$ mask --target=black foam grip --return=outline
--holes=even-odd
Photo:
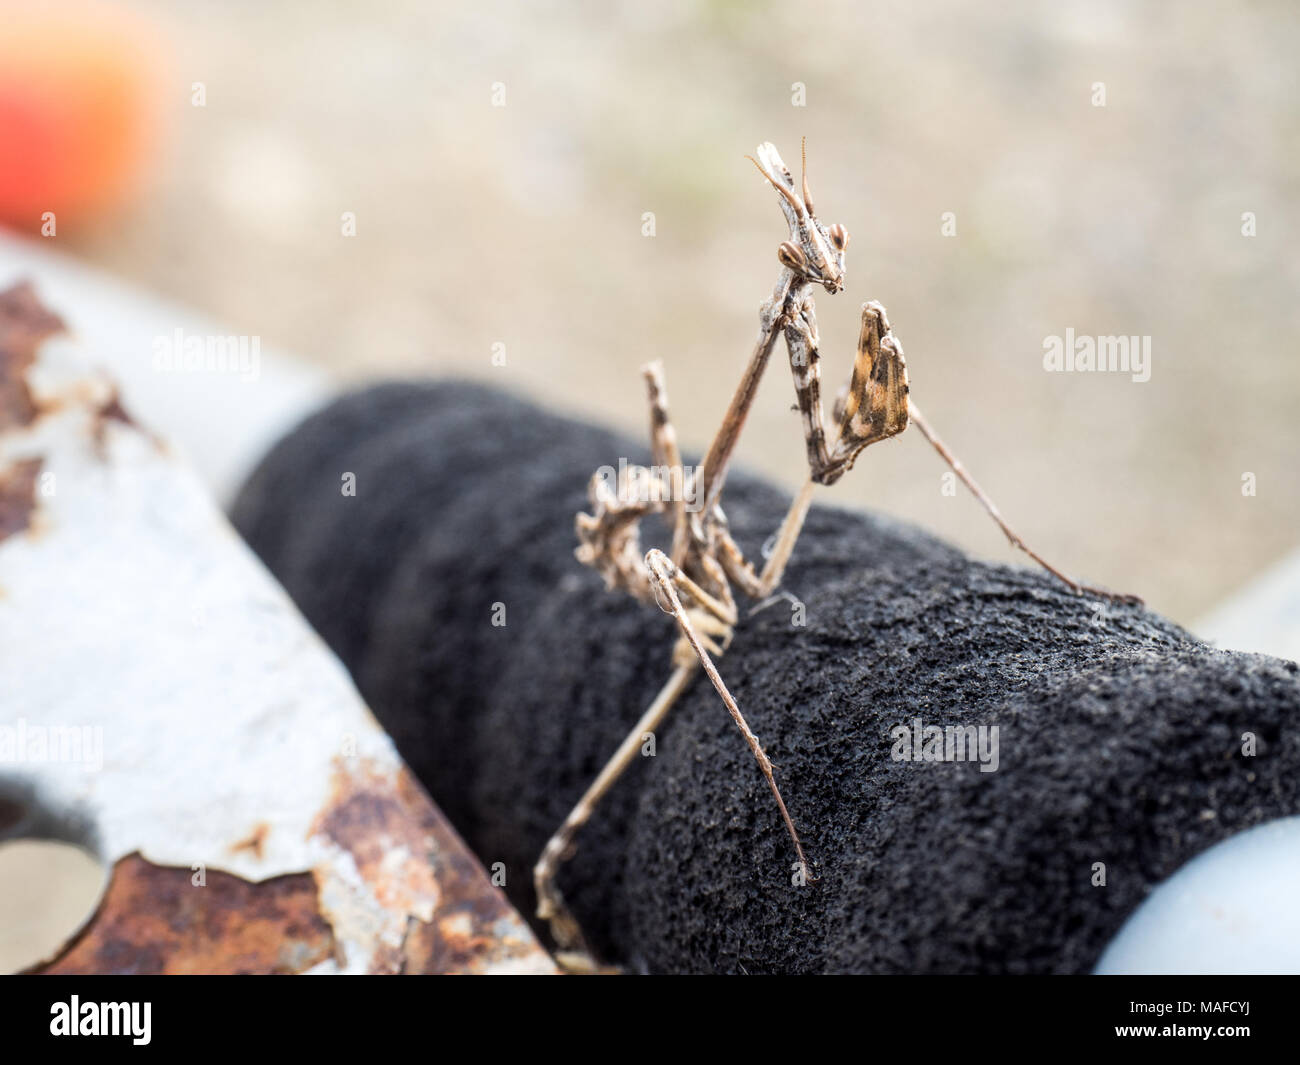
[[[1300,676],[1294,663],[1214,650],[1154,613],[1078,598],[1039,572],[976,562],[919,530],[875,516],[814,507],[784,585],[803,605],[803,625],[784,600],[741,622],[719,669],[768,752],[819,879],[801,888],[791,884],[792,849],[763,778],[715,692],[700,676],[656,737],[656,756],[639,759],[582,833],[559,882],[600,953],[637,970],[709,972],[1087,972],[1121,924],[1156,884],[1209,845],[1260,822],[1300,812]],[[510,896],[526,914],[533,910],[531,866],[546,840],[667,678],[674,631],[670,617],[603,589],[598,577],[574,561],[573,519],[595,467],[645,459],[645,448],[482,387],[451,383],[383,385],[339,399],[277,444],[245,486],[233,510],[235,523],[342,659],[410,765],[486,864],[504,863]],[[998,770],[982,773],[978,762],[899,761],[895,728],[921,724],[998,726]],[[723,499],[734,533],[752,559],[783,516],[784,495],[736,471]],[[340,492],[344,473],[356,475],[356,497]],[[1256,736],[1256,755],[1242,755],[1245,733]],[[494,604],[505,604],[505,626],[493,625]]]

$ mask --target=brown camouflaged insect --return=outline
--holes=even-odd
[[[768,758],[712,662],[728,648],[738,616],[732,583],[752,599],[767,600],[777,590],[805,519],[815,484],[835,484],[867,446],[901,433],[913,422],[1015,546],[1075,591],[1131,603],[1138,600],[1076,583],[1029,548],[927,423],[910,397],[904,353],[879,302],[863,303],[857,353],[850,382],[838,397],[832,416],[838,428],[829,446],[824,428],[819,369],[819,339],[811,290],[816,284],[833,294],[843,290],[848,233],[841,224],[826,226],[816,217],[807,179],[806,152],[800,190],[772,144],[764,142],[751,160],[779,195],[790,237],[777,248],[781,272],[772,295],[761,306],[759,334],[751,359],[698,473],[686,473],[669,417],[661,362],[643,367],[651,414],[652,467],[625,466],[614,483],[598,472],[588,487],[593,512],[577,514],[578,560],[600,572],[609,586],[672,613],[682,633],[673,650],[674,671],[660,692],[544,849],[533,871],[540,918],[549,922],[564,964],[589,971],[595,965],[578,925],[554,882],[558,868],[572,853],[576,833],[640,750],[645,734],[654,732],[702,667],[749,745],[769,785],[797,856],[796,877],[808,878],[809,867]],[[810,474],[783,520],[760,573],[754,569],[730,535],[720,500],[729,463],[778,336],[784,335],[804,429]],[[638,523],[650,513],[665,514],[673,529],[670,555],[654,547],[642,554]]]

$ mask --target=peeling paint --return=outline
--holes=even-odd
[[[339,768],[334,777],[334,794],[328,808],[320,815],[312,831],[327,838],[350,854],[362,880],[370,886],[381,906],[399,909],[427,921],[439,899],[439,888],[427,857],[433,846],[431,806],[426,802],[414,806],[397,790],[391,776],[378,771],[372,764],[361,762],[356,769]]]
[[[265,822],[261,822],[253,830],[247,838],[236,843],[230,848],[232,853],[246,850],[259,860],[263,857],[266,841],[271,829]]]
[[[40,822],[56,833],[73,825],[113,875],[100,909],[45,972],[553,972],[555,965],[412,776],[335,657],[232,529],[190,469],[128,414],[113,382],[90,371],[74,345],[38,341],[63,328],[24,285],[0,294],[0,538],[0,648],[0,688],[33,728],[74,724],[86,735],[103,736],[95,771],[57,762],[17,764],[5,772],[40,799]],[[42,469],[58,470],[58,492],[35,498]],[[206,887],[191,880],[195,868],[205,871]]]
[[[39,458],[16,461],[0,471],[0,541],[28,529],[36,506],[35,489],[44,461]]]
[[[409,914],[399,942],[375,958],[371,971],[410,973],[479,973],[523,967],[543,972],[551,966],[536,953],[531,935],[520,933],[517,914],[501,892],[491,886],[481,865],[404,766],[394,776],[358,760],[340,760],[334,779],[334,795],[312,830],[349,854],[359,877],[385,911]]]
[[[162,441],[142,426],[127,409],[124,405],[118,387],[110,384],[108,392],[96,408],[92,432],[93,441],[96,451],[102,458],[105,454],[107,429],[110,422],[115,422],[132,429],[147,437],[161,450],[163,446]]]
[[[46,338],[65,331],[63,321],[41,305],[30,282],[22,282],[0,292],[0,431],[31,424],[39,415],[39,408],[32,395],[26,379],[27,371],[35,361],[39,346]]]

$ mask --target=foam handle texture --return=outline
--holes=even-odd
[[[701,676],[584,832],[559,881],[601,955],[641,972],[1089,972],[1116,931],[1155,886],[1200,852],[1246,828],[1300,811],[1300,676],[1294,663],[1212,649],[1155,613],[1078,598],[1036,571],[977,562],[921,531],[880,517],[814,506],[784,584],[805,606],[801,627],[784,601],[742,621],[719,669],[768,752],[819,879],[803,887],[791,886],[792,851],[763,778],[716,694]],[[233,509],[233,521],[344,662],[412,768],[487,865],[502,862],[512,900],[532,913],[531,865],[548,837],[668,676],[673,627],[668,616],[610,592],[573,558],[573,518],[596,466],[646,460],[646,447],[482,387],[456,383],[384,384],[339,399],[281,440],[247,482]],[[976,763],[895,761],[892,730],[919,717],[925,725],[998,725],[999,769],[983,774]],[[779,522],[787,497],[736,470],[723,497],[732,528],[751,559]],[[861,464],[885,460],[895,441],[864,454]],[[356,475],[356,497],[341,494],[344,473]],[[495,603],[505,604],[506,625],[491,624]],[[1255,756],[1242,755],[1244,734],[1255,736]]]

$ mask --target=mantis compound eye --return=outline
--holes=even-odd
[[[778,249],[778,259],[782,265],[797,272],[802,272],[806,266],[806,259],[802,251],[793,243],[786,241],[781,244]]]
[[[828,228],[828,234],[833,245],[837,251],[844,251],[849,241],[849,234],[843,225],[837,223]]]

